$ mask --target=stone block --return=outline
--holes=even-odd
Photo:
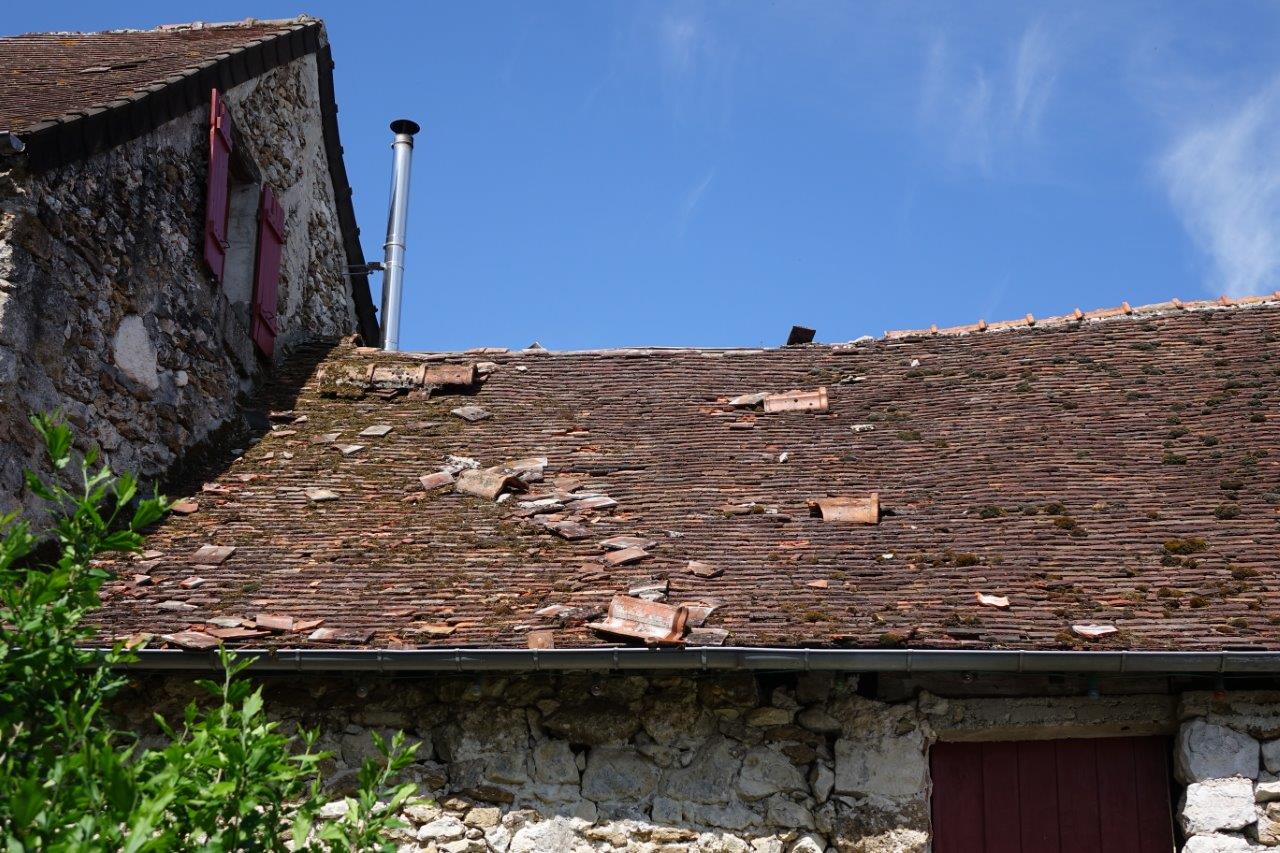
[[[1175,748],[1175,766],[1178,778],[1188,783],[1236,776],[1252,780],[1258,777],[1260,758],[1260,747],[1257,741],[1248,735],[1227,727],[1196,719],[1184,724],[1179,731]]]
[[[838,739],[835,744],[835,791],[844,794],[867,794],[893,798],[908,798],[920,795],[925,790],[926,764],[923,735],[917,728],[896,736],[872,732],[863,737]]]
[[[737,785],[737,791],[742,798],[749,801],[762,799],[776,793],[806,790],[808,786],[801,771],[784,755],[766,746],[753,747],[745,754]]]
[[[577,784],[579,780],[579,773],[575,755],[567,742],[559,740],[546,740],[537,744],[533,751],[534,775],[538,782],[552,784]]]
[[[1248,779],[1233,777],[1194,782],[1188,785],[1182,799],[1178,815],[1179,823],[1187,835],[1200,835],[1220,832],[1241,830],[1256,820],[1253,787]]]
[[[620,802],[640,800],[652,794],[658,782],[659,770],[648,760],[629,749],[606,747],[597,747],[590,750],[586,769],[582,777],[582,795],[594,801]]]

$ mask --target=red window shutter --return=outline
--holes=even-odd
[[[232,149],[232,125],[230,115],[224,100],[218,90],[214,89],[211,95],[209,150],[206,205],[204,258],[218,283],[222,283],[228,242],[227,237],[229,207],[229,168]]]
[[[260,197],[256,258],[254,277],[251,324],[251,335],[257,349],[268,358],[273,357],[275,339],[278,333],[277,305],[281,258],[285,240],[284,229],[284,213],[270,187],[264,185]]]

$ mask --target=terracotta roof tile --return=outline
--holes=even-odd
[[[398,396],[324,396],[315,371],[435,363],[471,365],[476,354],[409,355],[316,346],[295,353],[259,406],[307,415],[250,447],[239,459],[222,456],[180,490],[201,496],[199,513],[168,518],[148,540],[150,586],[110,583],[100,623],[112,637],[144,632],[173,636],[214,618],[252,619],[260,612],[325,622],[315,633],[272,634],[265,644],[525,648],[532,630],[554,630],[556,648],[600,646],[617,641],[586,628],[631,589],[666,579],[671,602],[717,600],[706,627],[728,645],[988,648],[1280,649],[1280,304],[1237,301],[1038,320],[1012,329],[751,351],[628,350],[569,353],[483,351],[496,366],[472,387],[417,390]],[[442,489],[423,491],[419,479],[453,464],[451,455],[498,467],[507,460],[546,456],[546,469],[525,494],[497,503]],[[761,389],[827,390],[828,411],[759,412],[753,431],[724,429],[741,414],[729,401]],[[880,498],[880,524],[850,524],[810,517],[808,500],[874,494]],[[312,439],[330,433],[353,435],[371,423],[394,429],[348,458]],[[184,589],[194,551],[213,541],[236,549],[222,564],[200,566],[200,588]],[[647,560],[606,567],[616,536],[646,539]],[[607,495],[617,506],[569,512],[564,505],[589,494]],[[471,423],[448,414],[464,404],[481,405],[492,417]],[[318,487],[342,495],[340,502],[308,502],[304,492]],[[544,497],[560,507],[535,515],[520,504]],[[416,624],[454,627],[451,633],[413,629]],[[1077,626],[1114,626],[1115,632],[1081,632]],[[139,566],[116,566],[127,579]]]
[[[46,122],[88,113],[147,91],[149,87],[175,79],[206,63],[302,25],[299,20],[221,24],[195,24],[144,30],[125,30],[91,33],[36,33],[0,38],[0,130],[19,133]]]

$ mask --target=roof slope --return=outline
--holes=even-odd
[[[46,122],[84,114],[145,92],[152,84],[161,84],[176,76],[184,76],[202,65],[266,39],[300,28],[304,24],[293,20],[229,24],[169,26],[151,30],[125,30],[90,33],[36,33],[0,38],[0,129],[22,134]]]
[[[294,361],[263,405],[290,410],[260,442],[214,466],[207,492],[191,481],[200,510],[165,522],[148,544],[155,551],[111,585],[100,618],[106,633],[171,632],[218,617],[252,617],[261,612],[321,620],[354,643],[379,647],[524,647],[529,628],[553,627],[557,648],[608,644],[581,623],[635,583],[669,577],[671,603],[715,599],[720,604],[706,624],[727,630],[730,646],[976,648],[1280,649],[1280,449],[1280,301],[1243,306],[1178,309],[975,334],[922,336],[761,351],[625,350],[584,353],[490,352],[422,357],[337,348]],[[496,503],[443,490],[425,494],[417,482],[453,453],[489,465],[534,454],[547,457],[546,479],[532,493],[577,486],[609,495],[618,507],[580,514],[591,535],[571,543],[518,516],[518,500]],[[473,395],[324,397],[315,370],[317,360],[328,377],[378,366],[487,361],[496,365]],[[822,387],[829,391],[829,412],[745,413],[726,404],[736,394]],[[851,525],[809,517],[808,499],[878,492],[885,514],[878,525]],[[655,540],[649,559],[609,568],[600,541],[620,534]],[[205,543],[236,547],[221,566],[194,565],[193,554]],[[1090,641],[1071,632],[1081,622],[1115,625],[1117,633]],[[463,404],[480,405],[493,416],[471,424],[449,413]],[[706,580],[689,572],[689,560],[711,563],[724,574]],[[314,645],[303,632],[265,640],[282,646]],[[978,604],[978,592],[1010,598],[1005,610]],[[306,489],[330,489],[337,500],[310,500]],[[552,604],[575,609],[553,617],[534,614]],[[392,427],[383,437],[357,435],[377,424]],[[140,570],[151,585],[126,582]]]
[[[13,133],[25,144],[25,158],[32,169],[40,173],[128,142],[199,106],[208,106],[211,88],[228,89],[302,56],[316,54],[324,141],[347,261],[359,271],[365,265],[339,135],[332,74],[334,64],[322,21],[305,16],[288,20],[162,26],[152,30],[121,30],[92,33],[37,33],[0,38],[0,134]],[[365,273],[352,272],[352,290],[360,332],[366,341],[379,340],[378,325]]]

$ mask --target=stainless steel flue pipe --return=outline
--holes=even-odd
[[[401,308],[412,151],[414,135],[420,131],[420,125],[408,119],[399,119],[391,123],[390,128],[395,135],[393,143],[393,167],[386,241],[384,245],[384,259],[381,330],[382,348],[387,351],[399,351]]]

